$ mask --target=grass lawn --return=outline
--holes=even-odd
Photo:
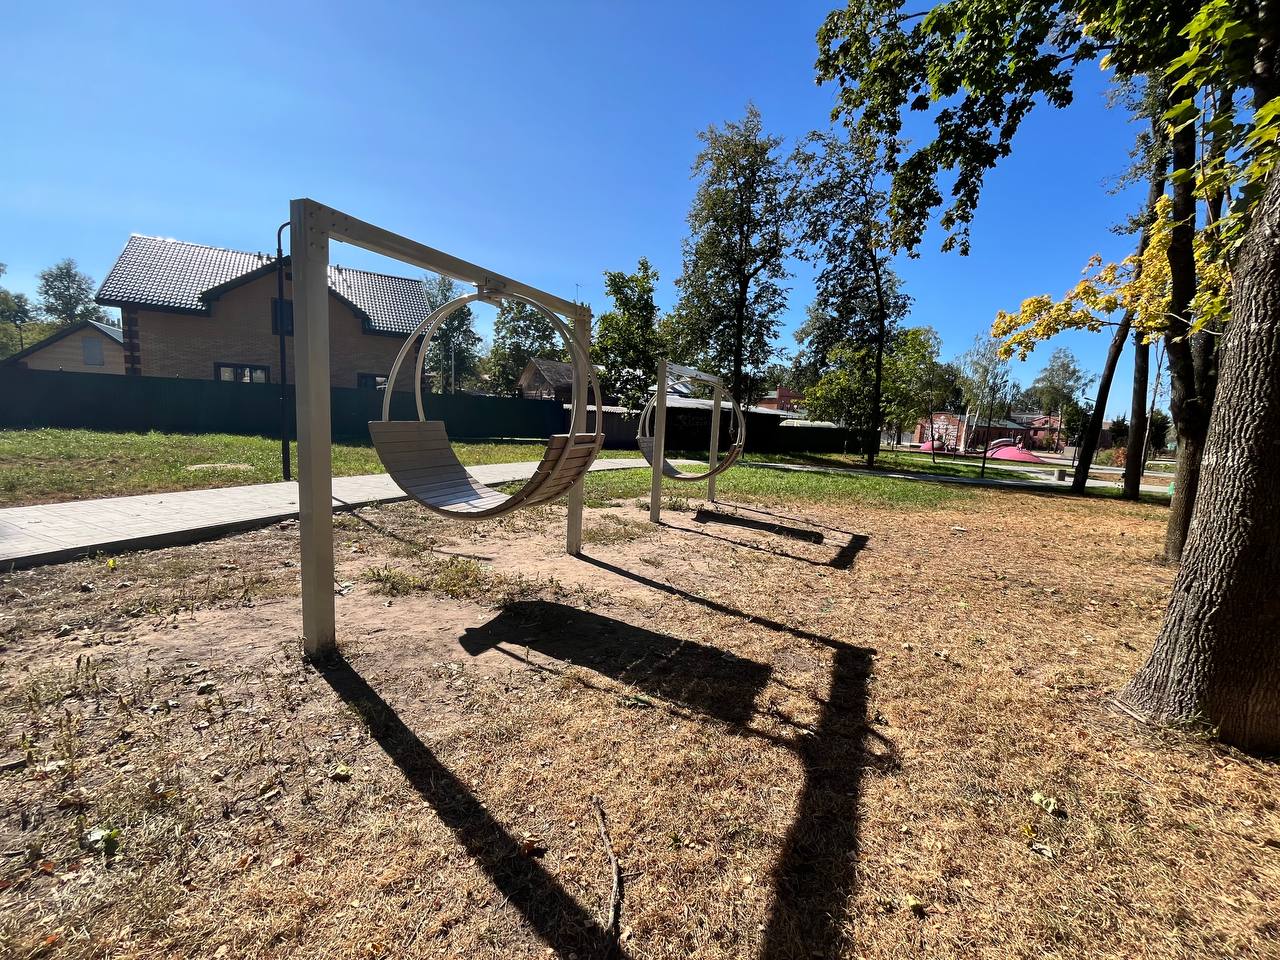
[[[717,479],[717,496],[722,499],[740,499],[769,503],[793,502],[814,503],[851,502],[909,510],[926,509],[962,501],[973,495],[969,487],[904,480],[868,475],[843,475],[823,473],[792,473],[747,465],[729,470]],[[648,500],[652,473],[646,468],[595,473],[587,475],[585,491],[589,503],[636,498]],[[677,507],[685,501],[706,496],[706,484],[665,479],[664,495]]]
[[[981,463],[968,457],[963,459],[940,455],[935,463],[929,455],[900,451],[881,451],[877,456],[875,469],[891,472],[906,471],[946,476],[973,478],[981,478]],[[774,462],[861,469],[866,467],[865,455],[859,454],[825,453],[819,454],[778,454],[752,453],[744,456],[744,462]],[[1000,461],[988,461],[987,478],[1026,479],[1021,473],[999,465]]]
[[[700,485],[673,486],[661,527],[646,522],[644,470],[592,476],[582,558],[563,554],[565,510],[553,504],[470,525],[443,520],[409,503],[366,508],[334,518],[339,657],[314,665],[299,655],[298,525],[284,524],[200,544],[0,574],[0,958],[559,958],[638,960],[970,960],[1180,960],[1277,956],[1280,822],[1273,765],[1215,743],[1198,730],[1141,725],[1109,703],[1151,649],[1176,571],[1158,560],[1167,512],[1144,504],[861,476],[807,475],[747,468],[725,474],[720,504],[694,500]],[[901,509],[919,496],[938,497],[925,512]],[[620,924],[609,930],[615,888]]]
[[[22,431],[0,431],[0,506],[271,482],[281,480],[279,440],[266,437],[219,434],[116,433],[74,429],[43,429]],[[464,465],[539,460],[543,447],[534,443],[455,443],[454,448]],[[333,444],[334,476],[346,476],[384,472],[380,460],[370,444]],[[607,451],[606,456],[640,456],[634,451]]]

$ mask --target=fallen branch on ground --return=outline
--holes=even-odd
[[[612,870],[613,879],[609,915],[608,932],[615,941],[619,935],[623,891],[622,886],[623,880],[619,862],[615,853],[607,825],[602,800],[596,795],[591,795],[600,832]]]

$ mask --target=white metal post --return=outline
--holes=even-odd
[[[566,550],[571,557],[581,553],[582,541],[582,524],[585,478],[581,478],[570,488],[567,498],[567,511]],[[593,400],[588,394],[589,378],[585,367],[575,366],[573,389],[575,397],[582,397],[582,403],[573,405],[575,412],[570,425],[570,445],[576,439],[576,435],[585,431],[586,425],[587,405]],[[591,332],[589,315],[579,308],[573,322],[573,332],[588,363],[591,362],[590,346]],[[601,397],[595,397],[598,418],[601,414],[599,407],[602,402]]]
[[[290,205],[296,369],[296,393],[304,653],[310,658],[324,658],[337,649],[333,582],[334,568],[332,513],[329,310],[328,297],[329,235],[327,225],[320,220],[314,202],[295,198]]]
[[[661,358],[658,362],[657,377],[657,390],[654,417],[653,473],[651,487],[650,520],[655,523],[660,523],[661,503],[663,480],[663,466],[665,459],[665,436],[667,397],[667,361]]]
[[[721,408],[723,387],[718,381],[713,388],[712,413],[712,419],[709,454],[709,469],[714,470],[717,464],[718,452],[718,445],[721,423]],[[712,475],[708,481],[708,500],[714,503],[716,499],[716,476]]]

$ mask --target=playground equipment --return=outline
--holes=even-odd
[[[419,421],[389,422],[389,396],[395,380],[388,381],[382,420],[370,425],[377,449],[400,485],[424,506],[449,516],[477,519],[568,493],[566,548],[571,555],[581,551],[583,493],[581,479],[599,449],[602,424],[597,420],[594,434],[586,431],[587,391],[596,382],[589,360],[591,311],[587,308],[355,218],[306,198],[291,200],[290,213],[294,313],[302,597],[304,650],[309,657],[329,656],[336,648],[330,393],[329,266],[331,241],[336,239],[475,286],[476,292],[437,309],[414,333],[432,333],[442,319],[463,303],[475,300],[519,299],[551,319],[569,347],[574,364],[572,419],[569,434],[553,437],[535,475],[518,493],[508,497],[470,480],[450,449],[442,423],[425,421],[420,388],[417,393]],[[412,345],[412,335],[397,357],[393,377]]]
[[[663,477],[685,482],[708,481],[708,499],[714,503],[716,477],[731,467],[740,457],[745,443],[746,421],[737,399],[731,396],[736,428],[733,441],[723,460],[717,462],[720,420],[725,385],[719,377],[659,359],[655,392],[641,412],[636,440],[638,447],[653,470],[650,503],[650,520],[659,523]],[[679,470],[665,458],[665,446],[667,399],[671,377],[677,383],[693,384],[699,382],[710,385],[713,391],[708,470],[696,473]]]
[[[594,410],[594,431],[553,435],[535,472],[520,490],[508,496],[474,480],[454,455],[443,421],[426,421],[422,395],[422,374],[430,342],[438,328],[454,310],[476,300],[514,300],[527,304],[542,314],[565,340],[576,374],[584,371],[594,397],[601,397],[600,385],[586,349],[553,312],[529,297],[485,291],[456,298],[437,309],[409,335],[392,365],[383,401],[382,420],[368,423],[373,443],[390,476],[410,497],[437,514],[457,519],[478,520],[499,516],[519,508],[550,502],[566,493],[585,475],[601,449],[604,434],[598,402]],[[393,422],[390,418],[392,391],[402,364],[419,335],[422,339],[414,369],[414,381],[418,420]],[[577,388],[579,377],[575,376],[571,423],[586,422],[578,414],[588,400]]]

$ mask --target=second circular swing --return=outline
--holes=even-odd
[[[723,382],[717,377],[694,369],[660,361],[658,382],[653,395],[641,412],[636,439],[637,445],[650,466],[659,469],[655,461],[661,459],[660,469],[663,476],[679,481],[694,482],[710,480],[731,467],[740,458],[745,444],[746,420],[738,400],[730,394],[735,421],[734,439],[720,462],[715,462],[718,434],[719,402],[713,401],[708,467],[707,471],[691,472],[681,470],[667,460],[665,442],[665,423],[657,420],[658,407],[662,408],[665,415],[666,397],[671,385],[691,385],[696,382],[710,384],[719,394],[723,389]],[[676,375],[668,379],[670,372]]]
[[[594,431],[552,435],[541,461],[530,478],[517,492],[508,495],[480,483],[470,475],[454,454],[443,421],[427,421],[422,396],[422,374],[429,344],[444,320],[458,308],[477,300],[513,300],[529,305],[549,321],[564,340],[575,371],[570,424],[585,423],[586,392],[578,389],[579,380],[584,378],[589,391],[600,397],[600,385],[586,349],[553,311],[527,297],[512,293],[485,291],[459,297],[434,310],[408,337],[396,357],[386,383],[381,420],[368,423],[374,446],[390,476],[408,495],[434,513],[457,519],[480,520],[504,514],[518,508],[550,502],[567,492],[587,472],[603,445],[603,426],[598,405],[594,409]],[[422,338],[414,371],[417,421],[390,420],[391,394],[400,369],[418,336]]]

